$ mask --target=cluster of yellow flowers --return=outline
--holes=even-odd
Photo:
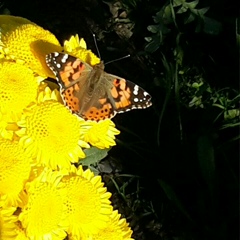
[[[84,150],[93,146],[101,149],[105,149],[115,145],[115,136],[119,133],[111,119],[97,122],[84,120],[73,114],[63,104],[59,93],[57,84],[50,84],[44,80],[48,77],[55,78],[52,72],[46,65],[45,56],[52,52],[65,52],[80,58],[92,65],[99,63],[99,59],[91,51],[86,49],[86,44],[83,39],[79,39],[77,35],[72,37],[62,47],[54,35],[28,20],[23,18],[5,15],[1,15],[0,20],[0,240],[11,239],[23,240],[27,239],[46,240],[76,239],[81,240],[131,240],[132,231],[124,218],[113,208],[109,199],[111,195],[104,186],[100,176],[96,176],[88,169],[84,171],[81,165],[76,168],[74,164],[85,158]]]

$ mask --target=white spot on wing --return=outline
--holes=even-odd
[[[138,95],[139,87],[136,85],[135,84],[133,94],[136,95]]]
[[[144,90],[143,94],[145,97],[150,95],[145,91]]]
[[[61,68],[61,64],[57,63],[56,62],[56,67],[59,68]]]
[[[67,54],[63,55],[63,56],[61,60],[62,63],[66,63],[66,61],[68,58],[69,57],[68,54]]]

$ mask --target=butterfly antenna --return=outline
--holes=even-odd
[[[118,61],[126,58],[130,57],[130,54],[127,55],[116,59],[110,61],[104,64],[106,65],[110,63]]]
[[[99,58],[101,59],[100,51],[99,50],[96,39],[96,35],[92,32],[93,38],[97,52]]]

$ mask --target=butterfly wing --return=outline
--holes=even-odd
[[[56,78],[60,86],[61,94],[64,102],[72,112],[76,114],[81,116],[81,115],[84,110],[84,101],[88,86],[88,79],[91,74],[93,68],[88,64],[75,57],[71,56],[67,54],[55,52],[47,55],[46,58],[46,63],[56,76]]]
[[[110,93],[109,100],[112,104],[114,106],[114,110],[116,113],[120,113],[128,111],[134,109],[143,109],[151,106],[152,104],[151,100],[151,96],[142,88],[136,84],[128,80],[126,80],[117,76],[110,74],[104,73],[106,74],[106,78],[113,83]]]

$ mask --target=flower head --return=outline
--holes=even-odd
[[[108,225],[107,223],[107,227],[101,230],[96,234],[91,237],[91,240],[113,240],[111,239],[118,240],[133,240],[133,238],[131,238],[132,232],[131,228],[127,225],[130,225],[127,223],[125,218],[120,219],[121,215],[120,214],[119,215],[117,210],[113,211],[109,218]]]
[[[65,204],[68,208],[67,216],[71,224],[69,228],[68,233],[74,236],[78,239],[81,239],[82,236],[95,233],[101,229],[105,228],[110,215],[112,211],[112,207],[109,199],[111,195],[110,193],[106,192],[106,188],[104,187],[100,176],[95,176],[89,169],[84,172],[81,165],[77,170],[74,166],[68,176],[63,177],[62,181],[66,188],[67,192],[65,200]]]
[[[16,210],[16,208],[14,207],[0,207],[0,239],[9,240],[17,239],[16,238],[17,233],[16,230],[16,226],[17,216],[13,215]]]
[[[58,171],[52,172],[51,170],[45,169],[39,177],[35,179],[31,182],[27,183],[26,188],[26,192],[27,200],[22,200],[28,203],[23,207],[18,219],[20,220],[22,225],[25,230],[27,236],[30,239],[42,240],[47,239],[63,239],[67,236],[65,230],[67,229],[68,225],[64,218],[65,218],[66,207],[63,200],[64,199],[64,195],[61,190],[61,185],[60,181],[64,173]]]
[[[49,76],[53,77],[53,73],[50,71],[45,62],[45,58],[46,54],[56,51],[61,51],[61,47],[58,41],[54,35],[48,31],[40,27],[26,19],[23,18],[5,15],[0,16],[1,38],[0,44],[1,46],[0,50],[3,55],[8,58],[25,63],[29,67],[40,76],[45,77]]]
[[[19,129],[17,125],[17,121],[19,121],[21,116],[22,115],[16,115],[16,114],[5,111],[2,111],[1,107],[0,110],[0,137],[11,140],[15,139],[17,136],[13,133]]]
[[[47,100],[55,100],[63,104],[63,101],[61,96],[59,92],[56,88],[52,88],[55,90],[51,90],[49,86],[50,85],[42,82],[41,82],[40,86],[39,84],[38,95],[37,102],[39,103],[43,102]]]
[[[36,101],[37,94],[38,84],[36,80],[32,71],[23,65],[12,62],[5,61],[2,63],[0,63],[0,86],[1,84],[0,93],[0,109],[4,112],[14,112],[14,114],[21,113],[23,109],[27,107],[30,103]]]
[[[1,172],[0,179],[0,195],[2,200],[4,200],[6,206],[17,206],[19,201],[19,194],[22,190],[24,185],[28,178],[30,174],[31,166],[31,158],[24,152],[22,147],[18,143],[3,139],[0,138],[0,174]]]
[[[57,169],[57,167],[64,168],[69,168],[72,163],[78,162],[79,157],[84,159],[85,155],[81,147],[89,147],[88,144],[80,139],[80,128],[83,120],[81,120],[76,116],[71,114],[69,110],[57,101],[51,100],[47,100],[34,106],[31,111],[25,115],[23,120],[19,123],[22,128],[18,133],[21,137],[20,141],[30,154],[37,159],[37,163],[50,167],[52,169]]]
[[[103,120],[98,122],[92,121],[87,121],[83,124],[81,133],[82,135],[82,139],[85,141],[90,143],[91,145],[101,149],[108,148],[112,146],[116,145],[115,141],[115,135],[119,134],[121,132],[115,128],[115,124],[109,119],[105,120]]]
[[[87,47],[86,43],[82,37],[80,40],[78,34],[74,35],[76,36],[71,36],[69,40],[65,40],[64,43],[64,50],[67,52],[73,52],[75,50],[83,49],[87,49]]]
[[[100,63],[100,59],[94,54],[93,54],[91,50],[87,50],[86,47],[86,43],[83,38],[82,40],[81,38],[80,41],[78,35],[74,36],[76,37],[72,36],[69,41],[65,41],[64,44],[64,51],[76,57],[93,66]]]

